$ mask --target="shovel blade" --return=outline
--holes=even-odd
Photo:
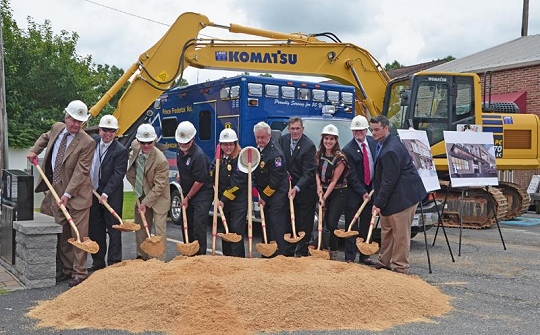
[[[70,238],[69,237],[68,242],[78,248],[86,252],[93,254],[97,253],[99,250],[99,246],[96,242],[89,239],[89,237],[83,237],[83,241],[78,241],[74,238]]]
[[[138,224],[133,222],[129,222],[127,221],[117,225],[113,225],[112,228],[116,229],[123,232],[130,232],[137,231],[141,229],[141,226]]]
[[[153,257],[158,257],[162,255],[165,251],[165,245],[163,241],[162,236],[153,236],[146,238],[140,246],[143,251],[149,255]]]
[[[234,233],[218,233],[217,235],[223,239],[224,240],[228,242],[236,243],[242,240],[242,236],[238,234]]]
[[[297,243],[305,236],[305,232],[303,231],[299,232],[298,231],[298,236],[294,237],[289,233],[284,235],[284,240],[290,243]]]
[[[374,242],[368,243],[364,242],[362,238],[357,238],[356,243],[356,245],[360,252],[365,255],[370,255],[374,254],[379,250],[379,246],[378,243]]]
[[[199,250],[200,246],[198,241],[193,241],[195,242],[187,243],[177,243],[176,246],[177,251],[183,255],[188,256],[192,256],[196,254]]]
[[[328,260],[330,259],[330,255],[328,251],[329,250],[321,250],[317,249],[313,246],[309,246],[308,249],[309,252],[311,257],[318,258]]]
[[[267,244],[263,243],[257,243],[256,246],[256,250],[262,255],[266,257],[270,257],[278,250],[276,241],[272,241]]]
[[[351,237],[356,236],[359,234],[358,232],[353,230],[349,231],[345,231],[344,229],[338,229],[334,230],[334,232],[335,235],[340,238],[347,238]]]

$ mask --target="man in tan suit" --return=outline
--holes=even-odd
[[[60,199],[60,204],[51,207],[56,222],[64,227],[58,241],[58,255],[63,264],[63,274],[57,277],[57,282],[71,279],[68,286],[72,287],[77,285],[87,278],[86,262],[87,258],[87,252],[75,247],[66,240],[77,237],[59,207],[61,202],[68,210],[82,238],[88,236],[89,218],[89,213],[92,202],[92,185],[89,172],[91,168],[94,151],[94,140],[82,129],[82,125],[89,117],[87,107],[82,101],[74,100],[65,108],[65,123],[59,122],[55,123],[49,131],[41,135],[27,154],[27,158],[31,162],[45,149],[44,171]],[[41,177],[34,192],[43,192],[49,189]]]
[[[165,156],[160,150],[155,147],[156,133],[154,128],[149,124],[143,124],[138,127],[135,141],[131,145],[132,151],[127,170],[126,177],[133,187],[136,196],[140,202],[140,212],[135,207],[135,222],[142,222],[140,214],[145,215],[150,229],[155,225],[155,235],[163,237],[163,241],[166,242],[166,221],[170,205],[169,180],[169,165]],[[150,256],[140,249],[140,245],[147,237],[145,228],[136,232],[137,258],[147,260]],[[158,259],[166,261],[166,250]]]

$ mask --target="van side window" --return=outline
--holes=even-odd
[[[199,139],[204,141],[205,140],[210,140],[211,136],[212,127],[211,126],[211,115],[210,111],[206,110],[204,110],[200,112],[199,117],[199,127],[198,131]]]
[[[327,94],[329,102],[336,103],[340,102],[339,101],[339,92],[335,91],[328,91]]]
[[[175,136],[175,132],[178,125],[178,122],[176,117],[165,117],[167,118],[162,118],[161,123],[162,133],[162,137],[165,138],[174,138]]]
[[[252,96],[256,96],[258,97],[262,96],[262,84],[256,83],[248,83],[248,95]]]
[[[274,98],[278,98],[279,94],[279,87],[276,85],[265,85],[265,96],[267,97]]]
[[[322,102],[326,101],[325,100],[325,91],[323,90],[317,89],[313,89],[312,91],[313,97],[313,101]]]
[[[310,100],[310,90],[307,88],[298,88],[297,91],[297,99],[300,100],[307,101],[305,100]]]
[[[281,87],[281,97],[285,99],[294,99],[295,97],[295,88],[293,87],[292,87],[285,86]]]

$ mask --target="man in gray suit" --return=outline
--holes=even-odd
[[[103,204],[107,202],[121,218],[123,203],[123,180],[126,173],[128,160],[128,150],[115,139],[118,126],[118,120],[113,115],[106,115],[101,118],[99,125],[99,136],[95,136],[95,149],[93,163],[91,171],[91,177],[94,189],[101,195],[100,200],[93,196],[93,202],[90,211],[90,220],[89,235],[90,239],[97,242],[99,246],[99,252],[92,254],[93,264],[88,270],[92,272],[121,261],[122,257],[122,247],[121,232],[111,227],[119,223],[116,219]],[[108,234],[109,244],[107,249],[106,237]],[[107,253],[107,262],[104,260]]]

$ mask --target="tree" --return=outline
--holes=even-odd
[[[386,63],[385,66],[385,71],[387,71],[400,68],[405,67],[405,65],[403,65],[396,60],[394,60],[394,62],[390,64],[391,63]]]
[[[6,96],[6,107],[8,118],[8,139],[11,147],[25,148],[33,144],[40,134],[48,130],[54,122],[63,120],[64,109],[71,100],[78,99],[91,106],[98,100],[97,92],[105,92],[122,75],[123,70],[113,66],[93,64],[91,56],[80,56],[76,51],[76,46],[79,36],[74,32],[61,31],[59,35],[54,34],[49,20],[40,25],[28,17],[28,30],[21,30],[13,18],[9,0],[1,0],[1,10],[3,26]],[[111,101],[116,105],[121,93]],[[108,106],[104,109],[105,113],[112,111],[112,107]]]

